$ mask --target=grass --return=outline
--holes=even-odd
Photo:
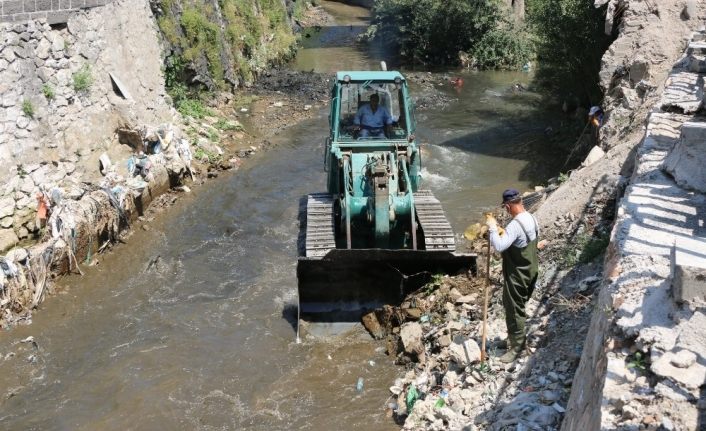
[[[603,254],[609,243],[611,238],[606,234],[592,235],[585,233],[576,236],[573,243],[568,243],[564,251],[562,260],[565,266],[570,267],[574,266],[579,263],[588,263],[592,261]]]
[[[90,66],[86,63],[80,70],[76,72],[72,75],[73,85],[74,90],[78,93],[84,93],[88,91],[93,83],[93,79],[92,72]]]
[[[177,109],[182,115],[198,119],[202,119],[206,116],[211,116],[212,114],[211,110],[204,106],[200,100],[191,98],[184,98],[177,103]]]
[[[42,86],[42,92],[44,95],[46,99],[50,101],[54,99],[56,95],[54,88],[49,84],[47,83]]]
[[[209,163],[214,164],[218,163],[221,159],[221,155],[206,150],[202,148],[198,148],[194,153],[194,157],[199,160],[203,161],[207,161]]]
[[[35,110],[35,109],[31,101],[27,99],[24,99],[22,103],[22,110],[25,115],[30,118],[34,118]]]
[[[208,131],[208,139],[212,142],[217,142],[220,140],[220,136],[217,130],[213,129],[212,129]]]
[[[231,122],[223,118],[219,118],[217,122],[214,125],[215,128],[222,131],[238,131],[243,130],[243,126],[237,122]]]

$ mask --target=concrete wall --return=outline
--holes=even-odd
[[[45,19],[50,24],[63,23],[67,22],[71,12],[75,12],[83,9],[96,7],[104,5],[113,0],[0,0],[0,22],[14,22],[31,20],[36,19]]]

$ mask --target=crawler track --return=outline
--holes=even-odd
[[[333,211],[333,196],[328,193],[315,193],[307,195],[305,212],[306,216],[302,221],[305,225],[305,229],[300,229],[306,232],[304,242],[304,255],[307,257],[321,257],[327,254],[330,250],[335,249],[335,225]]]
[[[424,235],[424,245],[426,250],[442,250],[451,252],[455,252],[455,239],[453,231],[448,221],[440,203],[432,194],[430,190],[420,190],[413,194],[417,219]]]

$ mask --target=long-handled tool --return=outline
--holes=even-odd
[[[489,297],[490,283],[490,274],[489,276],[490,268],[491,251],[490,244],[490,236],[488,232],[487,247],[487,259],[485,280],[484,287],[484,294],[483,317],[482,335],[481,348],[481,363],[485,362],[487,358],[486,349],[487,319],[487,314]]]

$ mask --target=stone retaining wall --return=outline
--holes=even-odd
[[[78,198],[85,192],[85,183],[98,183],[101,179],[98,158],[105,151],[121,169],[120,173],[125,176],[124,165],[132,149],[118,143],[115,132],[118,127],[128,125],[134,127],[167,123],[178,124],[180,120],[166,97],[158,32],[147,0],[121,0],[111,2],[103,7],[80,11],[71,15],[65,28],[54,29],[44,20],[0,24],[0,166],[5,166],[0,171],[0,252],[22,240],[38,234],[35,218],[37,207],[36,193],[58,187],[62,189],[65,197]],[[126,93],[122,95],[115,78]]]
[[[649,116],[643,141],[637,150],[635,168],[619,208],[606,261],[603,286],[597,302],[579,366],[575,376],[562,430],[610,430],[615,431],[639,429],[706,430],[706,336],[703,329],[706,324],[706,282],[700,281],[704,291],[684,301],[679,295],[679,279],[674,277],[674,253],[685,253],[706,262],[703,244],[706,237],[706,194],[692,187],[686,188],[680,178],[703,178],[703,165],[696,167],[678,153],[685,148],[700,148],[701,155],[706,154],[703,134],[697,133],[706,122],[701,112],[704,102],[703,84],[705,76],[700,66],[706,59],[706,46],[694,48],[694,43],[674,66],[660,100]],[[702,40],[706,33],[693,34],[692,40]],[[695,135],[699,143],[692,146]]]
[[[16,22],[40,19],[44,19],[50,24],[67,23],[70,13],[89,8],[103,6],[113,0],[0,0],[0,22]]]

